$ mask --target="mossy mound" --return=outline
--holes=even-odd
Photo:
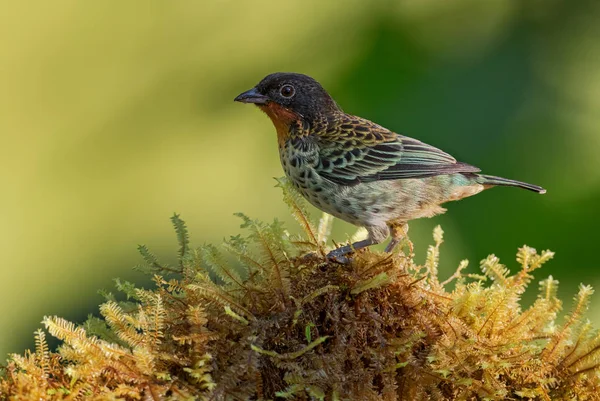
[[[10,400],[245,400],[483,400],[508,399],[555,400],[600,400],[600,336],[583,317],[592,289],[582,285],[570,314],[561,323],[556,320],[562,303],[556,298],[557,282],[550,277],[540,283],[540,294],[531,307],[522,310],[519,299],[533,278],[531,273],[554,255],[548,251],[539,253],[526,246],[517,253],[518,271],[513,275],[492,255],[481,262],[482,274],[462,274],[467,264],[463,261],[453,276],[440,283],[437,268],[443,231],[438,227],[424,265],[414,264],[413,255],[377,253],[367,250],[356,253],[348,266],[327,261],[325,244],[331,218],[325,216],[315,228],[297,195],[282,181],[285,199],[306,234],[302,237],[289,236],[278,221],[268,225],[240,215],[249,235],[232,237],[223,247],[238,261],[234,263],[215,246],[190,247],[186,227],[177,215],[172,218],[180,244],[178,266],[164,266],[146,247],[139,247],[145,261],[144,269],[154,274],[155,289],[143,290],[129,283],[117,282],[131,301],[121,303],[110,297],[100,308],[104,319],[92,318],[80,327],[57,317],[46,317],[43,322],[49,333],[64,342],[57,352],[49,352],[42,329],[36,333],[37,351],[11,357],[0,385],[0,398]]]

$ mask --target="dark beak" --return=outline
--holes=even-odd
[[[266,104],[268,100],[268,97],[259,93],[256,88],[254,88],[242,93],[233,100],[244,103],[252,103],[260,105]]]

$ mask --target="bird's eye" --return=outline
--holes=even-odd
[[[290,98],[295,95],[295,90],[293,86],[288,84],[281,86],[280,92],[281,96],[285,97],[286,98]]]

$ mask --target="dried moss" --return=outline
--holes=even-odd
[[[600,400],[600,335],[583,316],[593,289],[582,285],[568,317],[556,320],[562,304],[556,297],[557,282],[551,277],[541,282],[538,299],[523,311],[519,299],[533,278],[532,273],[554,255],[523,246],[517,254],[518,270],[513,274],[492,255],[481,262],[481,275],[465,275],[466,262],[461,263],[456,273],[441,283],[437,270],[443,232],[437,227],[425,264],[420,266],[402,253],[391,255],[366,250],[357,254],[349,266],[325,261],[325,244],[331,218],[324,217],[317,228],[308,216],[299,197],[282,181],[286,201],[306,234],[302,237],[290,237],[278,221],[268,225],[240,215],[248,236],[233,236],[223,247],[240,262],[235,264],[214,245],[191,249],[185,225],[176,215],[173,219],[180,245],[178,266],[164,266],[146,247],[140,247],[146,270],[154,273],[155,290],[140,290],[126,282],[117,285],[136,301],[122,304],[110,299],[100,308],[104,320],[93,318],[81,328],[58,317],[45,317],[43,322],[48,332],[64,342],[57,352],[49,352],[43,331],[36,332],[36,351],[11,356],[0,386],[2,400],[264,400],[287,399],[310,400],[482,400],[490,399],[577,400]],[[452,281],[455,289],[446,289]]]

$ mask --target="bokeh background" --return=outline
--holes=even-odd
[[[440,223],[446,232],[441,261],[443,274],[451,273],[462,258],[470,259],[472,272],[486,255],[494,253],[515,269],[514,252],[523,244],[556,251],[558,256],[537,275],[540,280],[551,274],[561,282],[560,294],[568,305],[580,282],[600,286],[599,236],[600,206],[600,1],[539,0],[521,1],[498,0],[294,1],[151,1],[141,2],[96,1],[4,2],[0,5],[0,222],[0,355],[28,348],[43,315],[57,314],[81,322],[88,313],[97,313],[98,289],[111,289],[114,276],[142,283],[147,279],[130,269],[139,261],[135,245],[145,243],[165,260],[172,260],[177,246],[168,218],[176,211],[188,222],[194,244],[216,243],[239,230],[238,210],[266,221],[276,217],[289,221],[290,230],[297,230],[280,199],[273,177],[281,176],[274,131],[268,119],[254,108],[231,100],[271,71],[299,71],[316,77],[345,109],[436,146],[491,173],[543,185],[549,192],[544,197],[515,189],[499,188],[450,205],[447,215],[410,224],[419,260],[423,260],[433,227]],[[341,242],[355,229],[336,221],[333,237]],[[600,326],[600,295],[589,314]]]

